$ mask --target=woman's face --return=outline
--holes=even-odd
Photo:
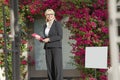
[[[55,18],[54,14],[46,14],[45,17],[46,15],[46,20],[49,21],[53,20]]]

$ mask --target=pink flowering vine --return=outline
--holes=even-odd
[[[51,8],[56,11],[56,16],[57,20],[61,20],[64,16],[68,16],[69,18],[68,22],[66,22],[66,28],[71,31],[72,36],[70,36],[70,39],[77,41],[74,43],[69,44],[73,47],[71,52],[74,54],[74,59],[77,65],[81,68],[84,78],[88,77],[88,75],[93,73],[93,70],[91,69],[86,69],[84,68],[85,62],[85,47],[88,46],[109,46],[108,28],[107,21],[108,17],[107,6],[107,1],[105,0],[94,0],[93,2],[90,0],[87,1],[89,2],[84,2],[84,0],[80,2],[78,1],[80,0],[65,0],[67,1],[61,0],[20,0],[19,3],[19,12],[20,14],[24,14],[24,18],[23,16],[25,22],[35,22],[33,21],[37,18],[43,18],[44,14],[44,12],[47,8]],[[99,76],[96,77],[100,80],[107,80],[107,75],[106,77],[105,72],[108,70],[101,71],[103,70],[97,70],[97,73],[99,73]],[[21,42],[22,44],[26,44],[27,43],[26,40],[22,39]],[[5,4],[7,4],[9,1],[10,0],[5,0]],[[29,51],[31,51],[33,47],[29,47]],[[108,66],[110,65],[110,61],[108,59]],[[24,64],[26,64],[25,60],[21,62]],[[34,61],[32,60],[31,61],[34,65]],[[90,80],[95,80],[91,78]],[[5,24],[8,25],[10,24]]]

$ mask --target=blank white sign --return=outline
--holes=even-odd
[[[86,47],[85,52],[86,50],[85,55],[85,67],[88,68],[94,68],[107,69],[107,59],[108,47]]]

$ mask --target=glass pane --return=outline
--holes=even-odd
[[[120,43],[118,44],[119,50],[119,63],[120,61]]]
[[[120,0],[117,0],[117,11],[120,12]]]
[[[120,26],[118,26],[118,36],[120,36]]]

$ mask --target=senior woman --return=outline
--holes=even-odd
[[[61,23],[57,21],[55,17],[55,13],[53,9],[47,9],[45,12],[46,24],[44,26],[44,30],[43,32],[45,37],[42,41],[45,43],[44,46],[46,58],[47,69],[48,75],[48,79],[51,80],[63,80],[63,71],[62,56],[62,41],[63,33]],[[35,37],[38,39],[40,39],[40,37]]]

